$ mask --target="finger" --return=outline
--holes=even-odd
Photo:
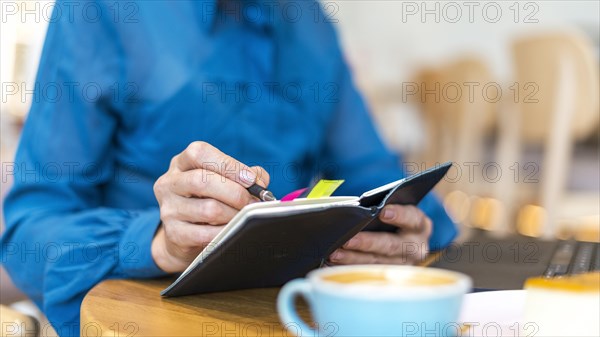
[[[220,233],[224,226],[200,225],[181,222],[171,222],[169,226],[165,226],[165,235],[167,240],[178,248],[184,254],[204,248],[211,242],[214,237]]]
[[[211,171],[225,177],[242,185],[248,187],[255,183],[257,177],[255,172],[246,165],[225,154],[213,146],[205,142],[198,141],[192,143],[181,153],[173,158],[171,165],[181,171],[185,171],[195,169],[202,169]]]
[[[344,245],[343,248],[358,251],[388,256],[395,256],[402,255],[405,249],[405,244],[412,244],[412,242],[407,242],[402,239],[404,238],[396,233],[370,232],[361,232],[357,234]]]
[[[431,221],[421,210],[414,206],[410,205],[386,205],[380,214],[380,219],[384,222],[395,226],[403,230],[417,232],[422,232],[431,227]]]
[[[414,233],[397,233],[396,235],[400,236],[402,241],[404,242],[403,249],[401,255],[412,261],[417,262],[424,260],[429,254],[429,249],[428,236],[426,236],[422,233]]]
[[[424,228],[421,233],[422,234],[423,234],[428,240],[431,235],[433,230],[433,222],[430,218],[426,216],[425,218],[425,222],[423,225]]]
[[[265,188],[269,186],[270,180],[270,176],[268,172],[263,168],[259,166],[253,166],[249,168],[254,171],[256,173],[257,177],[257,184],[258,184]]]
[[[235,215],[238,211],[238,210],[226,204],[214,199],[209,199],[187,198],[177,196],[169,203],[174,206],[163,207],[160,212],[166,212],[163,217],[168,218],[170,216],[176,220],[195,224],[202,223],[206,223],[212,225],[220,225],[228,223]],[[167,210],[171,207],[172,211]],[[168,214],[171,212],[175,214]]]
[[[241,185],[229,179],[219,175],[211,171],[200,169],[196,169],[187,171],[175,173],[171,185],[171,190],[179,196],[188,197],[208,198],[218,200],[238,210],[255,201],[251,194]]]
[[[361,252],[343,249],[338,249],[331,255],[329,259],[331,263],[339,265],[364,264],[391,264],[400,265],[413,264],[414,262],[406,257],[400,256],[392,257],[375,254],[371,253]]]

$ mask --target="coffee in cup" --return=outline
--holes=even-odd
[[[464,274],[438,269],[408,266],[382,265],[358,265],[356,266],[338,266],[316,270],[308,274],[306,279],[293,280],[283,287],[278,297],[278,309],[281,320],[289,331],[299,336],[305,335],[358,336],[455,336],[460,334],[461,326],[457,321],[459,314],[463,295],[471,288],[471,280]],[[315,321],[316,329],[311,328],[300,319],[294,307],[295,296],[303,296],[308,303]]]

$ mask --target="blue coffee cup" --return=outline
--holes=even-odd
[[[409,266],[375,265],[356,265],[354,266],[338,266],[316,270],[309,273],[305,279],[292,280],[283,287],[278,296],[277,307],[281,321],[290,332],[298,336],[449,336],[460,335],[461,325],[458,321],[463,295],[471,289],[471,279],[463,274],[439,269]],[[302,296],[307,302],[315,322],[315,328],[308,326],[298,315],[294,303],[297,296]]]

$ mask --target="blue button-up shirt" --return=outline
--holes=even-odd
[[[363,100],[353,84],[329,18],[312,1],[226,2],[219,9],[214,1],[67,2],[58,1],[49,27],[38,73],[32,105],[13,167],[5,167],[14,173],[14,185],[4,204],[7,228],[2,240],[2,259],[14,282],[38,304],[61,335],[78,335],[79,305],[88,290],[102,280],[112,278],[144,278],[164,275],[153,262],[150,251],[151,241],[160,220],[152,183],[167,170],[171,158],[193,141],[204,140],[248,165],[262,165],[271,173],[271,190],[278,196],[307,185],[316,177],[346,179],[337,194],[354,195],[403,177],[400,161],[385,148],[373,127]],[[421,205],[436,225],[430,244],[445,244],[454,232],[436,230],[451,222],[435,198],[429,195]]]

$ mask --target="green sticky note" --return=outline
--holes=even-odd
[[[332,195],[335,191],[345,180],[320,180],[309,193],[306,198],[310,199],[315,198],[328,197]]]

